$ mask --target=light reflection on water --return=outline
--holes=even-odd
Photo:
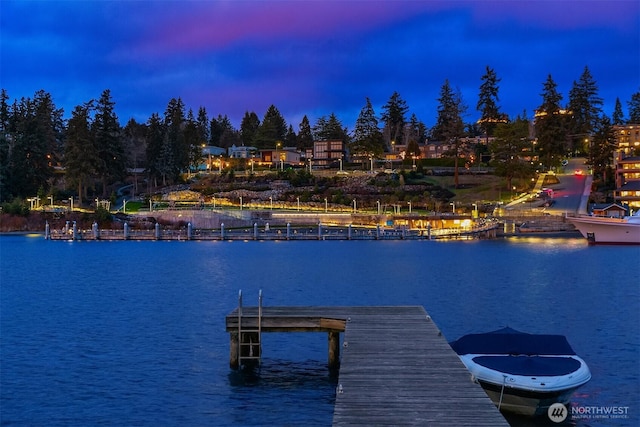
[[[331,425],[335,380],[326,369],[327,346],[325,334],[265,334],[263,366],[251,377],[229,371],[229,338],[224,328],[224,316],[235,307],[239,288],[243,290],[246,305],[255,305],[259,288],[265,292],[265,305],[423,305],[448,339],[507,326],[534,333],[557,333],[567,335],[575,350],[588,361],[594,378],[574,396],[574,405],[629,405],[631,419],[617,420],[610,426],[637,425],[640,418],[640,338],[637,330],[640,323],[640,247],[590,247],[581,239],[541,239],[534,237],[502,240],[433,242],[423,241],[367,242],[52,242],[20,236],[0,236],[0,305],[2,363],[0,415],[3,424],[87,425],[104,423],[127,425]],[[600,424],[592,420],[574,420],[571,425],[592,426]],[[532,425],[530,420],[515,419],[512,425]]]

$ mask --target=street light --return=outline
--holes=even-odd
[[[242,196],[239,197],[240,203],[240,210],[243,210],[243,200]]]
[[[356,199],[353,199],[353,210],[355,214],[357,212],[356,203]]]
[[[273,210],[273,199],[270,195],[269,199],[270,201],[270,210]]]
[[[69,197],[70,203],[70,211],[73,212],[74,208],[73,201],[73,197]]]
[[[48,200],[49,199],[51,203],[51,207],[53,208],[54,201],[54,197],[51,195],[52,196],[48,196]]]
[[[381,207],[380,200],[378,200],[376,201],[377,205],[377,210],[379,216],[381,213]]]
[[[339,160],[339,171],[342,172],[343,168],[343,161],[341,157]]]
[[[325,214],[328,210],[328,203],[327,198],[324,198],[325,206]]]
[[[449,204],[452,206],[452,212],[453,214],[457,213],[455,211],[455,202],[453,202]]]
[[[413,212],[412,211],[412,205],[411,201],[408,201],[409,213]]]
[[[371,157],[369,158],[370,162],[371,173],[373,173],[374,167],[373,157]]]
[[[300,208],[300,199],[299,197],[295,198],[297,199],[297,209],[299,212]]]
[[[475,217],[476,218],[478,218],[478,207],[477,203],[473,203],[472,206],[474,207]]]

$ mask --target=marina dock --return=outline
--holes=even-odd
[[[508,426],[507,422],[479,385],[472,382],[469,373],[422,306],[328,307],[262,307],[262,302],[256,307],[243,307],[239,297],[239,306],[226,317],[226,329],[230,334],[230,364],[233,369],[250,362],[258,362],[263,353],[269,351],[260,347],[260,334],[264,332],[328,332],[328,365],[339,369],[339,373],[332,426],[374,425],[457,426]],[[345,334],[340,346],[340,333]]]

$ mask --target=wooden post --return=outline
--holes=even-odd
[[[328,363],[329,369],[335,369],[339,368],[340,360],[340,353],[339,348],[340,336],[339,332],[335,331],[328,332],[328,342],[329,346],[328,353]]]
[[[231,332],[230,335],[230,365],[231,369],[239,369],[239,337],[237,332]]]

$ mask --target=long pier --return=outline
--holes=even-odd
[[[225,228],[223,223],[220,229],[195,229],[189,224],[181,229],[162,228],[158,223],[153,229],[131,229],[125,224],[123,229],[99,229],[95,223],[90,230],[81,230],[74,224],[65,226],[62,230],[52,229],[49,224],[45,224],[45,238],[49,240],[82,241],[102,240],[106,241],[119,240],[133,240],[204,241],[257,240],[261,241],[270,240],[429,240],[447,238],[456,238],[495,237],[497,225],[492,223],[484,226],[471,229],[412,229],[404,227],[396,227],[392,228],[377,226],[331,225],[319,223],[310,225],[261,226]]]
[[[330,367],[340,367],[332,426],[376,425],[449,426],[509,426],[506,421],[479,385],[472,382],[469,373],[422,306],[287,307],[242,307],[240,299],[239,307],[226,316],[226,329],[230,334],[230,364],[233,369],[239,367],[244,359],[258,360],[267,349],[261,349],[259,332],[328,332],[328,363]],[[340,347],[340,333],[345,334]]]

